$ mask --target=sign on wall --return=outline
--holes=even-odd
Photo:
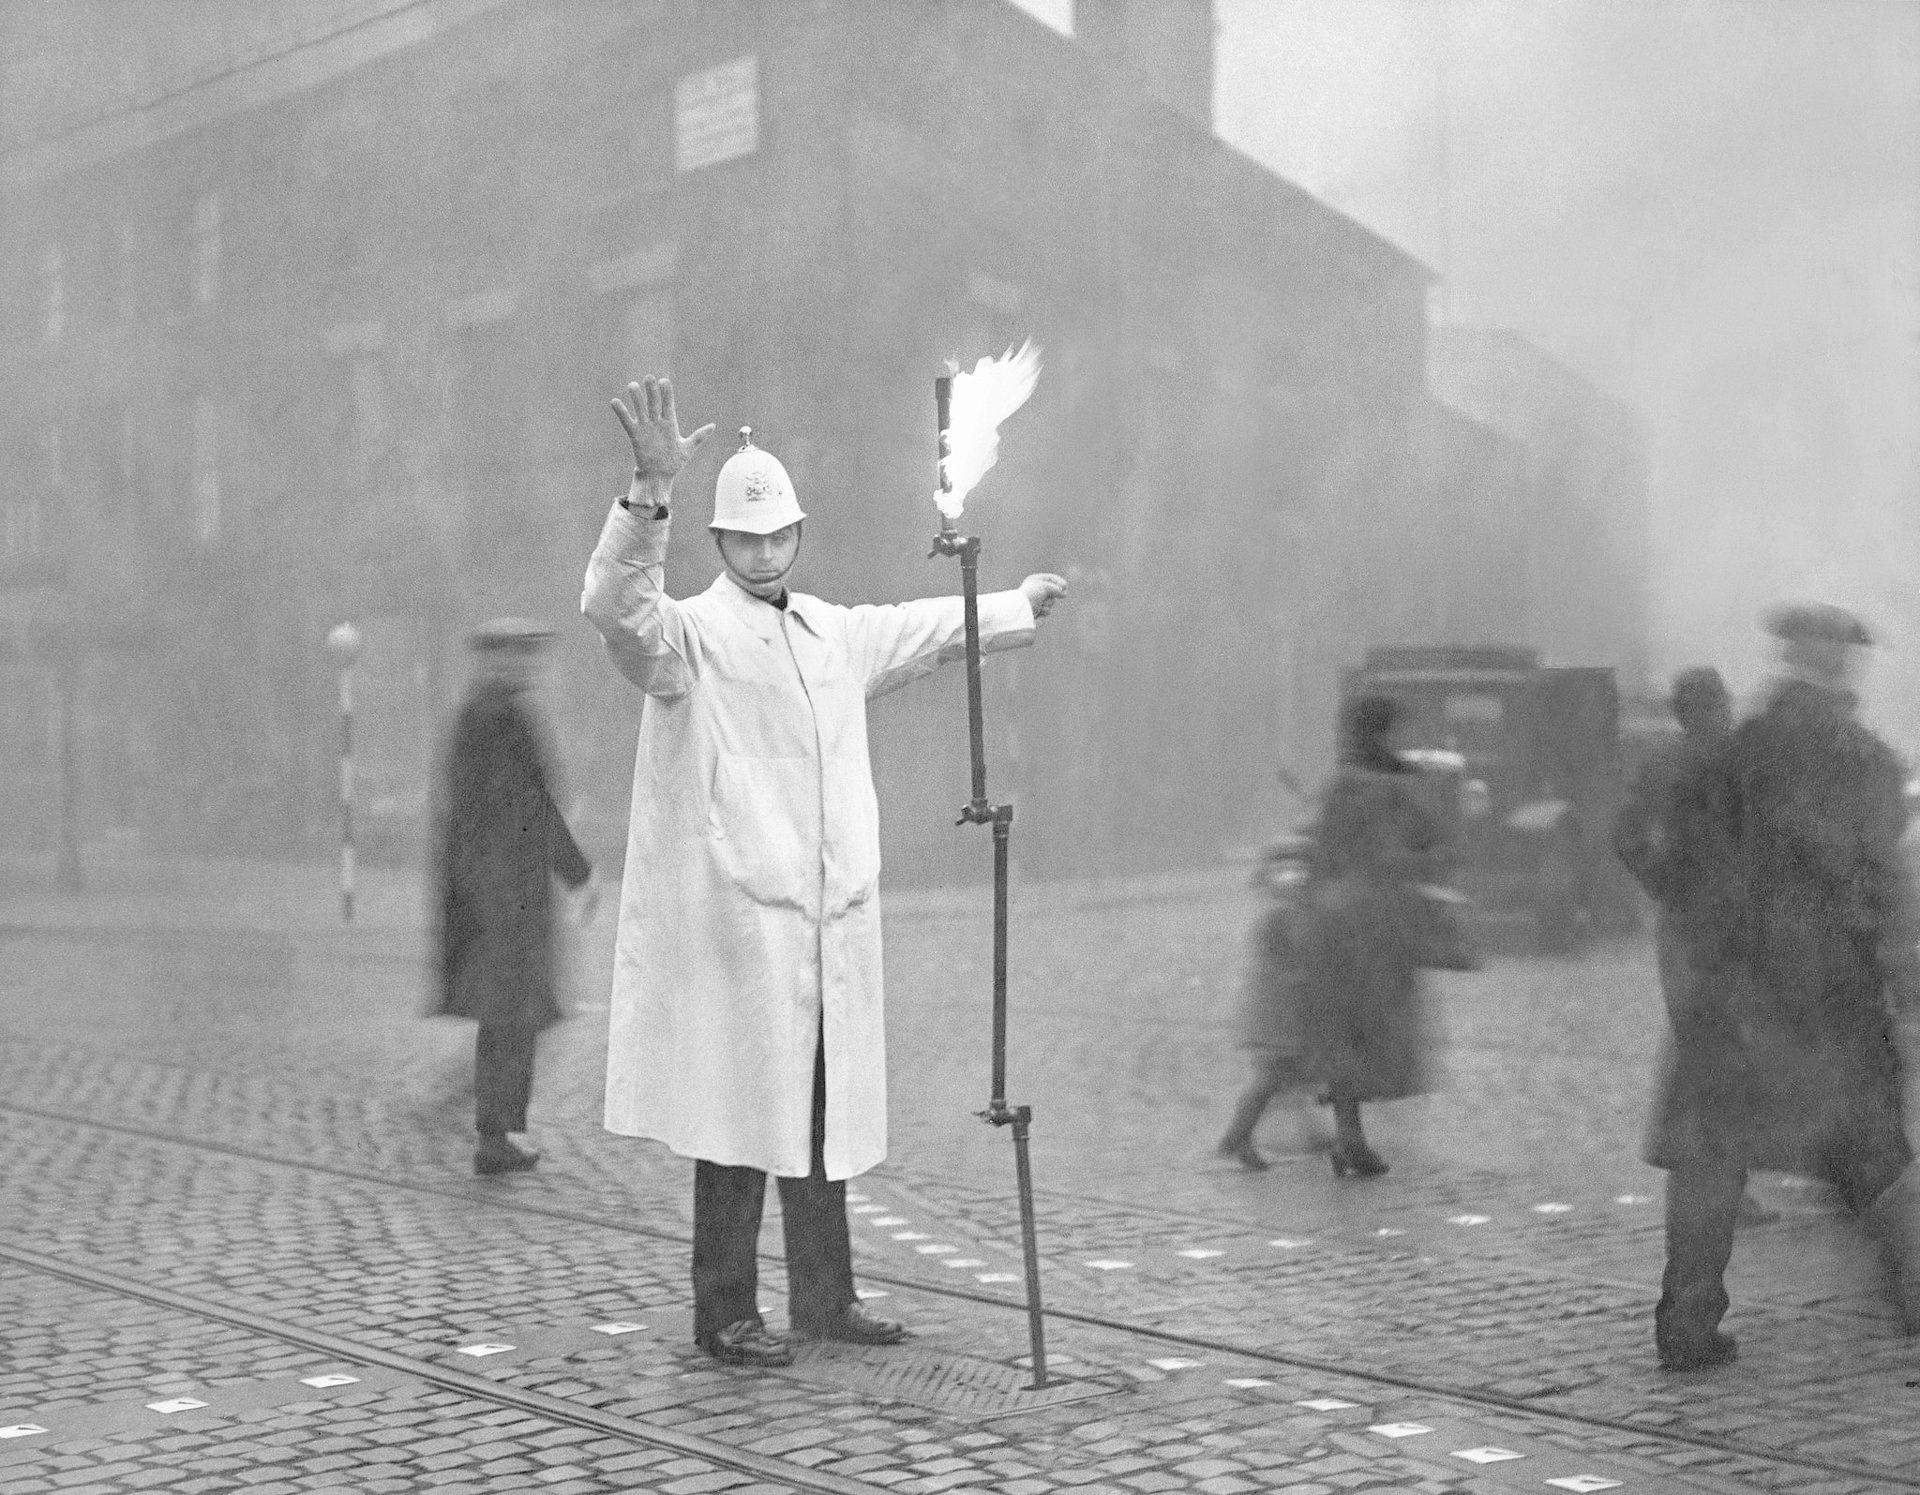
[[[682,77],[675,86],[675,170],[684,173],[752,154],[758,146],[758,105],[757,56],[747,55],[722,65]]]

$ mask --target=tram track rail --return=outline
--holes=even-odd
[[[876,1486],[739,1448],[642,1419],[607,1412],[578,1401],[504,1383],[478,1374],[373,1346],[348,1338],[44,1254],[0,1237],[0,1261],[75,1284],[221,1324],[305,1349],[330,1359],[387,1369],[427,1384],[560,1423],[698,1459],[772,1483],[828,1495],[871,1495]]]
[[[297,1344],[335,1358],[382,1366],[439,1386],[651,1446],[665,1448],[805,1490],[871,1492],[875,1486],[818,1471],[528,1389],[504,1386],[492,1379],[123,1276],[119,1273],[51,1257],[0,1235],[0,1258],[22,1267]],[[1812,1454],[1788,1452],[1723,1436],[1543,1404],[1537,1400],[1197,1333],[1179,1331],[1083,1309],[1053,1305],[1043,1310],[1049,1321],[1133,1338],[1157,1348],[1211,1354],[1378,1387],[1384,1392],[1429,1398],[1562,1430],[1585,1429],[1838,1477],[1873,1481],[1883,1488],[1920,1490],[1920,1474]],[[690,1234],[550,1204],[503,1198],[475,1186],[430,1183],[378,1171],[312,1160],[137,1124],[5,1100],[0,1111],[343,1180],[691,1248]],[[966,1286],[894,1273],[862,1264],[861,1278],[888,1287],[1026,1316],[1025,1300]],[[1788,1312],[1838,1320],[1845,1316],[1799,1305],[1771,1305]],[[1537,1273],[1591,1284],[1601,1279]]]

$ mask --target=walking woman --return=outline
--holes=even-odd
[[[1427,1031],[1419,973],[1423,959],[1419,887],[1445,878],[1446,860],[1439,823],[1422,804],[1416,787],[1418,771],[1390,748],[1400,709],[1388,698],[1367,695],[1353,702],[1346,713],[1342,765],[1324,795],[1309,883],[1309,920],[1300,1016],[1305,1065],[1334,1110],[1336,1132],[1330,1160],[1337,1176],[1377,1177],[1389,1167],[1366,1142],[1361,1122],[1361,1103],[1412,1096],[1426,1089]]]

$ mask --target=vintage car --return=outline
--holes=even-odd
[[[1569,953],[1590,936],[1631,932],[1640,923],[1641,907],[1630,878],[1610,852],[1609,827],[1624,792],[1618,698],[1612,669],[1547,666],[1535,650],[1504,647],[1390,647],[1369,650],[1362,664],[1343,675],[1343,701],[1370,694],[1391,697],[1405,712],[1399,741],[1426,771],[1430,787],[1458,786],[1435,797],[1460,849],[1455,880],[1488,922],[1522,925],[1536,950]]]

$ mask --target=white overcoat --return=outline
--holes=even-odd
[[[867,744],[866,701],[964,655],[963,601],[956,597],[848,608],[793,592],[784,611],[746,592],[723,573],[705,593],[677,602],[661,590],[670,521],[639,517],[615,505],[588,565],[582,604],[621,673],[649,696],[640,726],[614,967],[604,1125],[613,1133],[658,1139],[683,1156],[801,1177],[810,1172],[812,1084],[817,1043],[824,1032],[826,1092],[824,1162],[828,1179],[846,1179],[877,1165],[886,1155],[886,1096],[877,808]],[[1018,589],[979,598],[982,647],[1001,650],[1032,642],[1035,615]]]

